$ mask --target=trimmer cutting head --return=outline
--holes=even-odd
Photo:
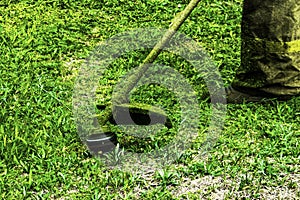
[[[113,114],[109,121],[112,125],[144,125],[149,126],[157,124],[161,124],[166,126],[166,127],[171,129],[172,125],[164,110],[158,107],[149,105],[147,104],[135,103],[133,104],[125,104],[117,105],[113,107]],[[97,155],[101,155],[110,152],[114,149],[118,142],[117,137],[115,133],[109,131],[109,129],[104,129],[104,133],[90,135],[86,141],[88,147],[92,154]]]

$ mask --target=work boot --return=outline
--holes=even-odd
[[[225,89],[227,101],[229,103],[240,103],[259,102],[266,102],[271,100],[275,100],[284,101],[289,100],[294,96],[289,95],[279,96],[273,95],[260,91],[255,91],[251,90],[247,91],[248,90],[242,90],[234,88],[231,86],[230,86],[226,88]]]

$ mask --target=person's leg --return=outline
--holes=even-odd
[[[300,95],[300,5],[299,0],[244,0],[242,23],[242,34],[241,65],[231,86],[238,91],[249,94],[252,96],[277,96]]]

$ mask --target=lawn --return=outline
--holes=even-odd
[[[202,140],[200,135],[207,130],[210,113],[210,104],[204,96],[208,93],[202,78],[193,71],[185,60],[168,52],[163,52],[158,58],[156,62],[172,67],[185,77],[196,92],[198,104],[201,111],[199,136],[185,153],[175,162],[156,171],[150,171],[139,174],[131,173],[125,170],[109,168],[100,160],[92,156],[80,140],[72,110],[73,88],[82,63],[96,47],[115,35],[141,28],[168,28],[174,16],[188,4],[188,0],[150,0],[146,1],[104,0],[44,0],[1,0],[0,5],[0,178],[0,199],[243,199],[300,199],[300,106],[300,97],[283,102],[273,100],[266,103],[255,103],[228,105],[223,129],[217,141],[205,156],[200,156]],[[202,0],[180,29],[180,32],[193,39],[203,47],[220,72],[225,86],[230,84],[240,63],[240,31],[242,0]],[[113,87],[120,78],[143,61],[150,49],[144,49],[129,53],[117,59],[101,77],[97,92],[97,105],[110,103]],[[163,106],[170,115],[171,122],[179,124],[181,120],[177,101],[174,95],[163,88],[141,87],[133,93],[133,101]],[[147,151],[170,142],[177,129],[163,131],[149,143],[132,139],[121,133],[117,133],[119,142],[134,151]]]

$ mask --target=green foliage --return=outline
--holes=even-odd
[[[201,138],[197,139],[190,150],[168,169],[163,169],[150,178],[146,175],[138,176],[122,171],[108,169],[96,159],[92,158],[78,136],[72,114],[72,90],[80,63],[98,43],[118,33],[136,28],[149,27],[167,28],[174,15],[183,9],[188,1],[151,0],[147,1],[103,0],[99,1],[93,0],[74,1],[70,0],[18,0],[1,0],[0,5],[0,161],[0,199],[164,199],[177,199],[168,189],[178,187],[184,179],[200,177],[208,175],[227,175],[234,177],[241,173],[250,175],[243,178],[239,186],[238,191],[248,191],[255,198],[261,187],[287,185],[280,177],[280,173],[295,174],[299,173],[299,117],[299,98],[284,102],[273,101],[269,104],[253,104],[229,105],[224,131],[213,149],[208,160],[193,159],[201,145]],[[226,84],[230,83],[239,64],[241,7],[242,0],[221,1],[217,0],[203,0],[185,23],[180,31],[193,38],[202,45],[212,58],[219,69]],[[200,126],[202,131],[206,130],[209,117],[210,107],[208,103],[202,100],[205,93],[203,80],[194,74],[188,63],[174,55],[164,52],[157,60],[161,63],[173,67],[188,79],[197,93],[200,106],[203,112]],[[98,95],[99,104],[109,103],[113,86],[122,75],[142,61],[148,52],[138,51],[125,56],[113,63],[98,85],[107,86],[106,90],[100,91]],[[179,106],[174,96],[164,89],[152,86],[145,86],[134,91],[132,101],[162,105],[170,115],[171,121],[179,123],[181,119]],[[144,151],[169,141],[172,130],[168,130],[152,140],[152,145],[140,144],[134,150]],[[296,182],[289,181],[287,186],[292,189],[297,188]],[[207,197],[214,190],[207,190]]]

